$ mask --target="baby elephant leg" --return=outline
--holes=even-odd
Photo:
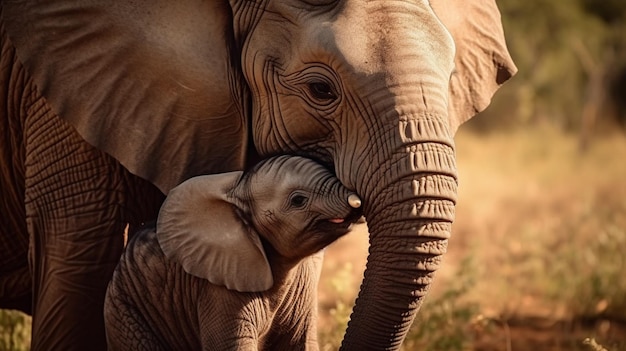
[[[238,301],[232,301],[229,296],[223,296],[225,299],[212,305],[200,302],[199,320],[201,345],[204,351],[214,350],[253,351],[264,350],[263,344],[259,339],[258,327],[245,318],[246,312],[241,314],[240,318],[236,318],[224,317],[232,314],[221,311],[216,311],[216,309],[229,309],[233,308],[241,311],[242,307]]]

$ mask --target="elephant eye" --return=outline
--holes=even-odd
[[[336,94],[333,91],[332,87],[328,83],[322,82],[313,82],[308,84],[309,90],[313,97],[320,100],[333,100],[337,98]]]
[[[290,205],[295,208],[300,209],[298,208],[303,208],[307,203],[307,197],[303,195],[299,194],[296,194],[290,197]]]
[[[303,2],[311,6],[327,6],[336,4],[339,1],[335,0],[305,0]]]

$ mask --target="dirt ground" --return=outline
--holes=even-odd
[[[587,152],[580,152],[576,135],[566,135],[550,130],[518,131],[512,135],[481,135],[460,132],[456,137],[460,187],[455,223],[449,249],[427,301],[443,294],[454,281],[469,257],[472,265],[471,273],[475,282],[461,299],[479,304],[479,310],[475,317],[490,323],[471,323],[474,330],[470,350],[524,350],[543,351],[588,349],[581,344],[585,338],[594,338],[611,351],[626,348],[626,311],[613,311],[626,305],[616,305],[615,296],[626,296],[625,285],[619,282],[620,272],[626,268],[626,227],[626,137],[618,134],[597,139]],[[337,300],[351,305],[358,290],[367,256],[368,239],[366,225],[360,225],[356,230],[327,249],[320,287],[320,329],[336,318]],[[614,237],[617,253],[606,257],[591,249],[602,236]],[[614,287],[594,288],[587,294],[586,284],[589,279],[583,273],[601,281],[615,279]],[[580,269],[594,265],[588,273]]]

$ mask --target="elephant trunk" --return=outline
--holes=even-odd
[[[453,142],[445,115],[434,116],[423,113],[419,116],[400,116],[396,127],[395,144],[386,155],[380,157],[383,161],[375,167],[386,171],[373,171],[378,175],[371,178],[359,192],[365,196],[365,212],[370,233],[370,252],[363,282],[342,346],[342,350],[393,349],[399,348],[426,294],[443,255],[446,251],[453,221],[457,190],[457,180]]]

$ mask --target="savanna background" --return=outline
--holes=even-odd
[[[460,189],[453,234],[443,265],[404,345],[405,350],[549,351],[556,350],[626,350],[626,0],[498,0],[509,48],[520,72],[497,93],[490,108],[461,128],[456,137]],[[336,350],[340,343],[361,279],[367,254],[367,228],[361,224],[355,231],[331,246],[327,251],[320,287],[320,344],[323,350]],[[0,310],[0,350],[28,350],[30,318],[13,311]]]

